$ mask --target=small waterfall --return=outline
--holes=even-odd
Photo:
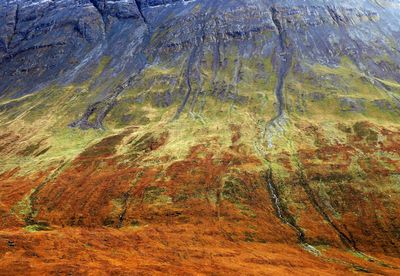
[[[286,224],[288,225],[296,231],[298,235],[300,245],[304,248],[303,249],[317,256],[321,256],[321,252],[319,250],[305,242],[303,233],[299,227],[289,222],[282,213],[281,207],[279,205],[279,198],[272,184],[271,180],[271,176],[272,174],[270,170],[270,179],[268,179],[268,184],[271,195],[273,199],[273,202],[279,218]]]
[[[286,219],[282,216],[281,210],[279,204],[279,199],[275,192],[275,191],[271,183],[271,181],[268,181],[269,188],[273,198],[274,198],[274,204],[276,208],[279,218],[285,222],[285,223],[290,225]]]

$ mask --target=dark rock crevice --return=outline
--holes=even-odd
[[[103,23],[104,30],[106,33],[107,27],[107,23],[106,16],[104,12],[104,6],[103,9],[100,7],[98,0],[89,0],[91,4],[95,7],[102,19]]]
[[[144,22],[145,23],[147,24],[147,21],[143,13],[142,7],[141,6],[139,2],[139,0],[135,0],[136,5],[140,15]]]
[[[271,7],[270,12],[271,10],[272,19],[278,31],[279,43],[279,51],[277,54],[277,83],[275,89],[275,93],[278,104],[277,111],[277,115],[268,123],[273,123],[277,119],[283,115],[285,111],[285,102],[283,93],[285,81],[285,79],[291,67],[292,63],[293,50],[290,46],[288,42],[287,31],[283,25],[283,23],[280,19],[280,13],[275,7]]]
[[[188,61],[188,65],[186,69],[186,76],[185,76],[187,88],[187,92],[185,97],[181,105],[178,109],[175,115],[172,120],[173,121],[178,120],[186,105],[192,93],[192,87],[191,78],[190,80],[192,73],[192,66],[194,62],[194,58],[195,59],[198,47],[196,45],[192,50]]]
[[[84,114],[78,120],[74,121],[67,126],[73,128],[79,128],[83,130],[87,130],[91,128],[104,130],[103,122],[108,114],[117,103],[117,97],[126,89],[133,86],[136,81],[137,76],[140,75],[140,70],[138,73],[132,76],[126,80],[123,84],[119,85],[110,91],[112,92],[106,97],[100,101],[90,104],[87,108]],[[95,114],[96,112],[95,122],[93,123],[89,121],[90,117]]]
[[[188,61],[188,65],[186,71],[186,82],[188,89],[185,97],[181,105],[178,109],[175,115],[171,121],[174,121],[178,119],[183,111],[189,99],[192,94],[192,82],[191,78],[192,76],[193,66],[197,65],[198,80],[201,82],[200,64],[203,51],[203,47],[206,40],[206,30],[207,24],[214,14],[216,13],[217,7],[216,1],[210,4],[208,15],[204,15],[204,17],[201,21],[201,27],[196,36],[196,41],[192,50]],[[196,91],[191,104],[191,110],[192,110],[197,99],[197,95],[199,91]],[[202,89],[201,88],[196,89]]]
[[[132,186],[127,193],[125,193],[123,197],[122,210],[123,210],[119,216],[119,221],[117,227],[117,228],[121,228],[125,219],[125,216],[128,210],[129,204],[129,200],[134,186]]]
[[[79,120],[77,120],[68,125],[69,127],[74,128],[79,128],[83,130],[87,130],[91,128],[104,130],[103,122],[108,113],[109,113],[116,103],[117,96],[125,89],[121,87],[123,86],[118,86],[114,93],[102,100],[89,105],[84,113]],[[95,122],[93,123],[89,121],[89,118],[96,113]]]
[[[9,52],[14,35],[17,33],[17,26],[19,22],[19,8],[20,8],[19,4],[17,4],[14,16],[13,30],[10,37],[8,41],[7,50],[6,48],[7,52]]]
[[[338,235],[343,244],[348,248],[357,252],[361,252],[360,251],[357,246],[355,241],[352,236],[344,225],[343,228],[349,233],[347,234],[342,230],[339,227],[331,218],[325,211],[323,207],[322,207],[313,191],[308,182],[306,178],[302,169],[300,167],[299,172],[299,183],[307,195],[309,200],[311,204],[317,212],[321,215],[323,219],[329,223],[329,224],[334,230]]]
[[[69,127],[75,128],[79,128],[83,130],[87,130],[91,128],[95,128],[95,126],[93,123],[89,122],[89,117],[95,112],[97,108],[101,103],[102,102],[96,102],[94,103],[89,105],[84,113],[79,120],[75,121],[70,124],[69,123]]]
[[[327,9],[331,17],[337,25],[341,25],[345,23],[343,18],[335,11],[335,9],[329,6],[327,6]]]

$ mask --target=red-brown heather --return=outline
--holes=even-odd
[[[87,274],[91,275],[160,274],[186,274],[313,275],[344,275],[367,272],[379,275],[396,275],[399,264],[398,213],[400,201],[395,187],[381,187],[390,182],[398,161],[390,159],[390,153],[396,152],[400,146],[400,134],[371,124],[361,124],[362,128],[378,132],[386,138],[377,141],[357,132],[358,123],[346,136],[347,145],[331,143],[326,139],[323,129],[316,125],[298,124],[297,129],[313,139],[315,143],[302,145],[295,153],[283,150],[267,157],[269,163],[280,165],[280,174],[268,175],[261,157],[247,152],[240,126],[226,126],[231,134],[224,133],[231,144],[218,135],[199,137],[180,160],[165,153],[172,138],[167,129],[157,133],[140,133],[140,128],[127,129],[117,134],[110,135],[89,146],[70,161],[60,160],[60,164],[26,174],[18,167],[0,174],[1,218],[0,268],[8,274]],[[268,181],[272,181],[279,196],[279,208],[285,220],[279,218],[273,196],[268,188]],[[304,232],[304,239],[301,244],[292,224]],[[354,171],[354,161],[359,167],[363,177],[357,178]],[[1,143],[8,144],[7,136],[3,134]],[[380,157],[370,158],[379,153]],[[339,132],[342,126],[336,125]]]

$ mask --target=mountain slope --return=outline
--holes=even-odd
[[[147,1],[143,0],[113,1],[87,0],[49,1],[21,0],[2,3],[0,9],[0,156],[0,204],[2,241],[0,266],[18,274],[31,263],[35,271],[61,273],[102,273],[243,274],[349,274],[361,272],[389,275],[399,273],[400,128],[399,19],[400,5],[398,1],[311,1],[289,0]]]

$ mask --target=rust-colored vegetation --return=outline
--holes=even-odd
[[[222,136],[199,136],[180,159],[168,148],[171,137],[170,131],[148,131],[132,128],[97,140],[71,159],[61,159],[44,170],[31,173],[18,167],[3,172],[0,176],[1,223],[0,240],[0,269],[13,274],[21,274],[29,270],[37,274],[65,274],[72,273],[96,275],[160,274],[295,275],[345,275],[367,272],[384,275],[399,275],[399,222],[398,161],[397,150],[400,146],[400,133],[364,122],[350,125],[341,124],[334,127],[343,140],[331,140],[321,126],[303,123],[296,128],[312,140],[306,144],[302,138],[294,139],[294,150],[281,149],[267,157],[269,164],[279,165],[282,171],[271,170],[281,212],[285,219],[279,218],[276,205],[265,176],[268,168],[256,154],[250,154],[240,127],[232,124],[226,136],[231,143],[226,144]],[[23,157],[39,160],[48,153],[37,154],[50,146],[46,143],[33,150],[28,146],[23,149]],[[284,220],[302,230],[304,235],[303,246],[299,242],[298,232]],[[9,148],[8,153],[21,157],[21,151]],[[359,251],[374,256],[369,259]],[[304,244],[316,249],[310,251]]]

